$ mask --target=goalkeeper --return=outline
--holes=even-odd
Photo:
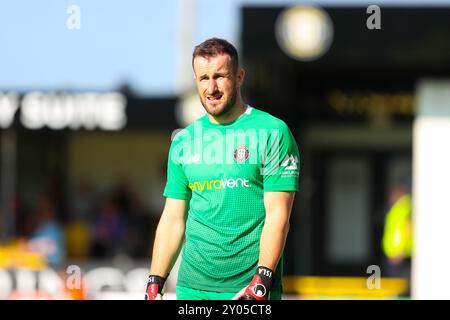
[[[244,70],[239,66],[237,50],[225,40],[212,38],[195,47],[192,60],[197,90],[206,114],[178,133],[173,139],[169,152],[167,181],[164,192],[166,203],[157,228],[145,298],[151,300],[162,298],[165,282],[181,250],[182,254],[175,294],[179,300],[217,300],[240,299],[256,300],[281,299],[282,291],[283,251],[289,227],[289,220],[295,193],[298,189],[299,165],[299,154],[297,145],[291,132],[283,121],[263,111],[244,104],[240,90],[244,80]]]

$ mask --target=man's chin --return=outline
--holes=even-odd
[[[221,105],[211,105],[207,104],[206,110],[208,114],[209,114],[213,116],[219,116],[223,114],[225,110],[224,110],[225,108]]]

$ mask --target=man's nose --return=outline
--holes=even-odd
[[[208,92],[206,93],[210,94],[214,94],[217,90],[217,83],[215,79],[210,79],[209,83],[208,84]]]

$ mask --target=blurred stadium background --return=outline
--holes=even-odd
[[[377,1],[381,11],[380,28],[369,28],[377,23],[367,1],[279,1],[235,0],[214,2],[206,0],[130,1],[21,1],[0,2],[0,299],[142,299],[148,270],[153,236],[162,208],[167,154],[172,133],[203,113],[194,92],[190,59],[193,46],[212,36],[226,38],[237,45],[247,75],[243,94],[248,103],[286,120],[297,139],[302,157],[301,187],[295,202],[285,254],[285,299],[408,299],[449,298],[445,275],[450,265],[447,248],[450,207],[448,201],[450,114],[450,1]],[[413,194],[414,220],[412,270],[392,270],[381,242],[393,192],[400,185]],[[167,299],[174,299],[175,269],[169,278]]]

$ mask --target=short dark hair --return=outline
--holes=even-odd
[[[226,54],[230,56],[231,60],[232,67],[235,72],[237,71],[239,64],[238,52],[234,46],[227,41],[223,39],[217,38],[210,38],[195,47],[192,58],[192,67],[194,64],[194,59],[199,56],[206,58],[216,56],[222,54]]]

